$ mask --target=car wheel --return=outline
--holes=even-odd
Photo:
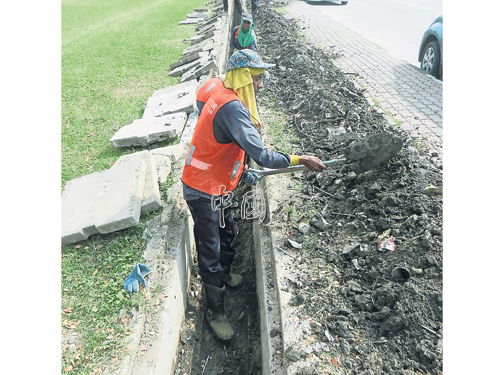
[[[440,61],[441,59],[439,47],[437,41],[432,41],[427,44],[424,50],[421,63],[421,69],[439,79]]]

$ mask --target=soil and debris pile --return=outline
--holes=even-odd
[[[442,274],[443,260],[442,245],[442,164],[436,157],[427,155],[419,145],[426,140],[415,140],[402,130],[389,124],[383,112],[370,106],[351,76],[334,67],[336,55],[327,50],[312,47],[300,36],[302,32],[297,23],[268,6],[260,8],[254,18],[258,28],[259,52],[265,62],[276,63],[257,101],[261,110],[278,109],[288,115],[289,126],[287,131],[299,140],[293,146],[294,154],[313,154],[325,161],[341,157],[343,149],[353,142],[375,133],[390,132],[404,140],[404,146],[395,156],[375,169],[358,174],[346,165],[320,174],[309,172],[294,173],[293,180],[300,189],[294,194],[280,195],[280,200],[273,209],[272,227],[278,238],[278,246],[297,245],[290,250],[297,260],[287,258],[287,276],[281,285],[282,291],[293,293],[292,304],[299,319],[297,341],[285,348],[290,374],[329,373],[335,368],[358,374],[438,374],[442,372]],[[311,329],[301,329],[300,321]],[[280,181],[275,177],[270,184]]]
[[[374,169],[359,174],[347,165],[327,169],[324,173],[300,172],[288,175],[266,177],[270,193],[271,225],[276,245],[294,255],[275,255],[284,271],[278,278],[280,292],[291,295],[290,302],[282,307],[286,319],[295,323],[293,332],[273,332],[273,336],[292,337],[276,355],[284,361],[288,375],[321,374],[441,374],[443,365],[442,346],[442,188],[441,161],[422,152],[422,140],[416,140],[397,127],[390,126],[382,110],[371,107],[350,75],[335,68],[335,54],[328,50],[316,48],[302,39],[303,32],[295,21],[275,11],[274,7],[284,4],[267,2],[254,13],[260,54],[265,62],[276,63],[257,98],[266,137],[266,117],[274,112],[284,113],[289,126],[283,131],[293,140],[292,153],[317,155],[323,160],[341,158],[346,147],[375,133],[391,132],[403,140],[404,146],[395,156]],[[234,209],[237,233],[234,245],[237,253],[233,267],[247,280],[241,289],[229,290],[226,299],[226,314],[237,335],[230,343],[216,341],[203,320],[203,303],[201,283],[196,266],[193,271],[187,316],[181,333],[176,374],[236,374],[261,375],[258,307],[253,276],[255,265],[250,221],[242,219]],[[235,191],[236,208],[242,193]]]

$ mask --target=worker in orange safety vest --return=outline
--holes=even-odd
[[[222,340],[229,340],[235,334],[224,314],[224,299],[226,286],[234,288],[241,286],[243,282],[241,275],[231,272],[231,265],[236,252],[230,245],[235,236],[234,225],[228,198],[239,182],[256,185],[256,176],[246,171],[248,156],[260,165],[269,168],[282,168],[299,164],[304,165],[311,171],[322,171],[326,168],[319,158],[309,155],[298,156],[269,150],[264,146],[256,128],[260,123],[255,101],[255,93],[263,87],[262,76],[266,69],[275,65],[263,63],[257,52],[249,49],[235,51],[227,63],[227,73],[224,79],[224,87],[215,92],[207,101],[200,113],[186,157],[182,176],[183,194],[193,218],[195,243],[198,257],[199,273],[202,279],[207,300],[205,317],[216,336]]]

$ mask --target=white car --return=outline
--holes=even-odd
[[[349,2],[346,0],[326,0],[305,0],[308,4],[313,3],[334,3],[344,5],[345,5]]]

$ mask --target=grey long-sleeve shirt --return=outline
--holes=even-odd
[[[214,117],[213,122],[214,137],[218,143],[225,144],[233,142],[241,148],[258,164],[267,168],[284,168],[289,166],[291,159],[289,155],[284,153],[268,150],[264,145],[252,121],[248,110],[243,103],[238,100],[234,100],[223,105],[217,112]],[[192,188],[183,183],[183,194],[186,201],[201,198],[201,197],[211,199],[211,195],[205,193]]]

